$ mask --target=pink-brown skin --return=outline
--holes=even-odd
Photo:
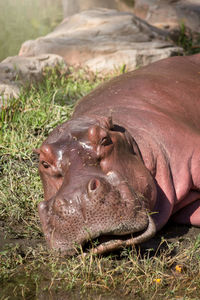
[[[93,253],[101,253],[125,246],[142,242],[150,238],[167,223],[170,217],[179,223],[190,224],[200,227],[200,89],[200,54],[188,57],[174,57],[157,62],[133,72],[120,76],[101,86],[79,101],[71,120],[57,127],[37,151],[40,155],[39,171],[43,182],[45,200],[39,204],[39,213],[46,240],[51,247],[62,250],[69,254],[73,253],[76,246],[96,237],[108,235],[110,239],[94,249]]]

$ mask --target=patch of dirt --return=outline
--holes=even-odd
[[[39,244],[41,244],[45,245],[45,241],[43,237],[40,238],[42,239],[34,238],[30,239],[21,237],[15,237],[13,232],[11,234],[6,231],[6,227],[4,226],[4,222],[1,221],[0,224],[0,251],[4,251],[5,250],[7,246],[13,246],[17,245],[19,246],[22,253],[26,253],[28,251],[26,251],[29,247],[34,248]],[[16,230],[17,232],[17,229]]]
[[[77,300],[101,300],[121,300],[122,298],[122,296],[121,295],[117,293],[107,294],[91,292],[88,295],[84,293],[82,296],[79,291],[75,291],[72,293],[74,294],[65,292],[53,293],[46,291],[38,295],[38,300],[72,300],[70,299]],[[126,300],[133,299],[132,297],[123,295],[123,300]],[[135,297],[134,300],[137,300]]]

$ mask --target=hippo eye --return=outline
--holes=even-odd
[[[50,166],[46,161],[42,161],[41,164],[42,164],[45,169],[46,167],[46,169],[50,167]]]
[[[108,136],[106,136],[102,138],[100,142],[100,143],[102,146],[106,146],[112,144],[112,141],[110,137]]]

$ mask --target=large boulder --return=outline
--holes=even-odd
[[[62,66],[63,68],[67,68],[66,64],[63,59],[63,58],[57,55],[51,54],[43,54],[33,57],[29,57],[17,56],[9,57],[4,60],[0,63],[0,108],[3,106],[7,106],[9,98],[17,98],[20,92],[20,88],[23,86],[29,85],[33,82],[37,82],[41,81],[43,77],[44,69],[48,67],[52,68],[58,66]]]
[[[125,65],[127,70],[132,70],[140,66],[148,64],[157,60],[171,56],[181,52],[180,48],[173,45],[165,31],[156,28],[148,24],[131,13],[123,12],[119,12],[115,10],[105,9],[93,9],[95,10],[84,11],[67,18],[51,33],[43,37],[33,40],[26,41],[22,46],[19,53],[20,56],[35,56],[41,54],[51,53],[61,55],[67,64],[77,66],[86,67],[95,72],[107,73],[115,70]]]
[[[150,24],[160,28],[165,29],[172,32],[178,30],[182,23],[187,28],[194,34],[200,32],[200,0],[134,0],[134,6],[133,10],[136,15],[141,18],[145,20]]]
[[[124,0],[83,0],[85,1],[79,0],[72,0],[74,1],[68,0],[62,0],[62,2],[64,17],[68,17],[74,14],[76,14],[84,10],[88,10],[101,7],[101,8],[105,8],[121,10],[121,5],[124,4],[126,8],[128,8],[127,7],[123,1]]]
[[[151,25],[166,29],[171,32],[179,30],[181,22],[185,24],[184,25],[194,33],[200,33],[200,0],[133,0],[135,1],[129,0],[84,0],[86,1],[78,0],[62,0],[63,9],[65,18],[71,15],[87,9],[92,9],[98,7],[117,9],[121,11],[127,11],[131,12],[135,14],[139,17],[147,21]]]

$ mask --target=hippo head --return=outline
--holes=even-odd
[[[98,120],[91,118],[79,118],[65,123],[55,128],[40,149],[36,150],[40,157],[39,172],[43,183],[45,200],[39,204],[39,213],[45,237],[50,247],[72,254],[76,246],[80,245],[99,236],[104,242],[92,250],[96,253],[101,253],[128,245],[142,242],[154,235],[155,231],[155,225],[149,213],[156,201],[156,186],[154,180],[145,166],[136,143],[124,128],[113,124],[111,119],[102,117]]]

